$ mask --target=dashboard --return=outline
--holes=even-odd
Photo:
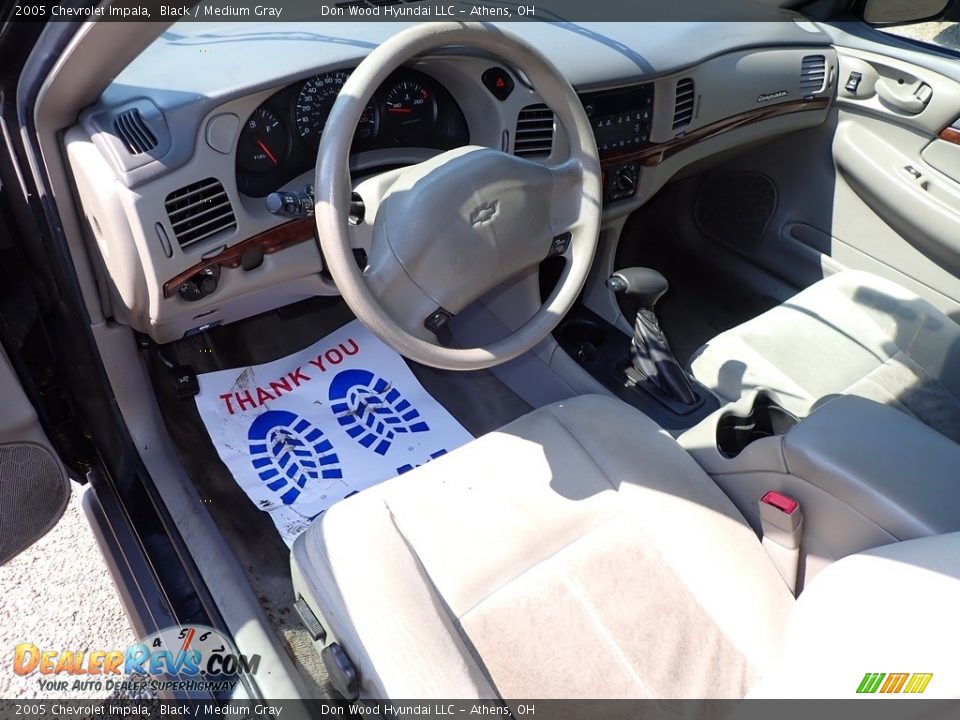
[[[398,30],[391,23],[340,24],[276,23],[202,27],[187,23],[159,39],[133,62],[63,135],[74,184],[86,216],[88,252],[99,274],[104,314],[163,343],[318,295],[338,294],[315,240],[313,219],[294,220],[272,214],[264,200],[272,193],[300,193],[313,179],[318,145],[338,91],[369,50]],[[814,27],[781,20],[769,23],[585,24],[524,23],[523,36],[555,63],[574,87],[592,125],[603,172],[604,238],[595,263],[612,263],[616,231],[623,219],[686,169],[769,138],[824,123],[836,88],[836,55],[828,37]],[[356,188],[390,170],[422,162],[443,151],[468,144],[489,147],[549,165],[564,162],[569,151],[563,126],[519,72],[490,56],[453,48],[412,59],[387,78],[369,99],[354,135],[349,163]],[[366,221],[354,229],[357,255],[369,250],[373,235]],[[801,89],[810,68],[823,80],[812,92]]]
[[[332,106],[351,69],[321,73],[284,87],[254,109],[244,122],[236,146],[236,184],[240,194],[257,198],[265,196],[314,166],[319,142]],[[401,68],[387,79],[370,100],[360,120],[354,137],[353,152],[398,148],[427,148],[441,151],[469,144],[469,130],[462,110],[445,87],[427,74],[410,68]]]

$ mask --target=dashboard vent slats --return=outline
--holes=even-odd
[[[526,107],[521,110],[518,116],[514,142],[514,155],[528,158],[549,156],[552,151],[555,121],[553,111],[544,104],[534,104]]]
[[[127,151],[134,156],[143,154],[156,148],[158,144],[157,138],[146,123],[141,115],[140,111],[135,108],[121,113],[114,118],[113,126],[117,136],[123,143]]]
[[[165,207],[175,236],[181,248],[185,248],[219,233],[236,228],[236,221],[230,200],[221,182],[211,177],[184,187],[169,194],[165,201]]]
[[[690,125],[694,116],[695,102],[696,97],[695,92],[695,84],[693,78],[683,78],[677,82],[676,89],[676,94],[675,109],[672,127],[674,132]]]
[[[802,95],[808,95],[818,93],[823,89],[826,75],[826,59],[824,55],[811,55],[803,58],[801,70],[800,91]]]

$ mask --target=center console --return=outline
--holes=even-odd
[[[563,351],[588,373],[617,397],[641,411],[664,428],[678,433],[694,426],[719,407],[719,401],[709,390],[690,376],[689,380],[695,401],[685,407],[666,398],[647,382],[631,374],[631,337],[581,304],[574,307],[557,327],[554,336]]]
[[[763,496],[772,492],[797,501],[803,512],[799,564],[801,586],[834,560],[880,545],[960,530],[960,483],[956,480],[960,461],[960,445],[898,410],[856,396],[843,396],[830,400],[801,421],[782,408],[774,394],[763,390],[748,393],[737,402],[719,410],[679,437],[679,441],[722,488],[757,532],[762,533]]]
[[[626,199],[635,195],[639,179],[640,165],[637,161],[618,161],[617,157],[638,149],[650,142],[653,114],[654,88],[651,83],[629,87],[583,94],[580,98],[593,129],[603,170],[604,201],[608,202]]]

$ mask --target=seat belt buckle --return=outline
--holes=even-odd
[[[802,535],[803,516],[799,502],[781,493],[774,491],[769,491],[762,496],[759,502],[760,517],[762,533],[762,545],[767,551],[790,590],[795,594],[798,580],[800,543]]]
[[[787,496],[775,491],[767,491],[760,500],[760,518],[764,538],[768,538],[788,549],[795,549],[799,548],[802,525],[802,513],[799,502]]]

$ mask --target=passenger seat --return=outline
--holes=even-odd
[[[777,307],[714,338],[694,354],[690,367],[695,377],[725,401],[738,400],[745,391],[763,386],[776,392],[785,408],[802,417],[807,415],[818,401],[833,394],[851,394],[875,400],[903,411],[960,443],[960,326],[926,300],[896,284],[867,272],[843,271],[818,282]]]

